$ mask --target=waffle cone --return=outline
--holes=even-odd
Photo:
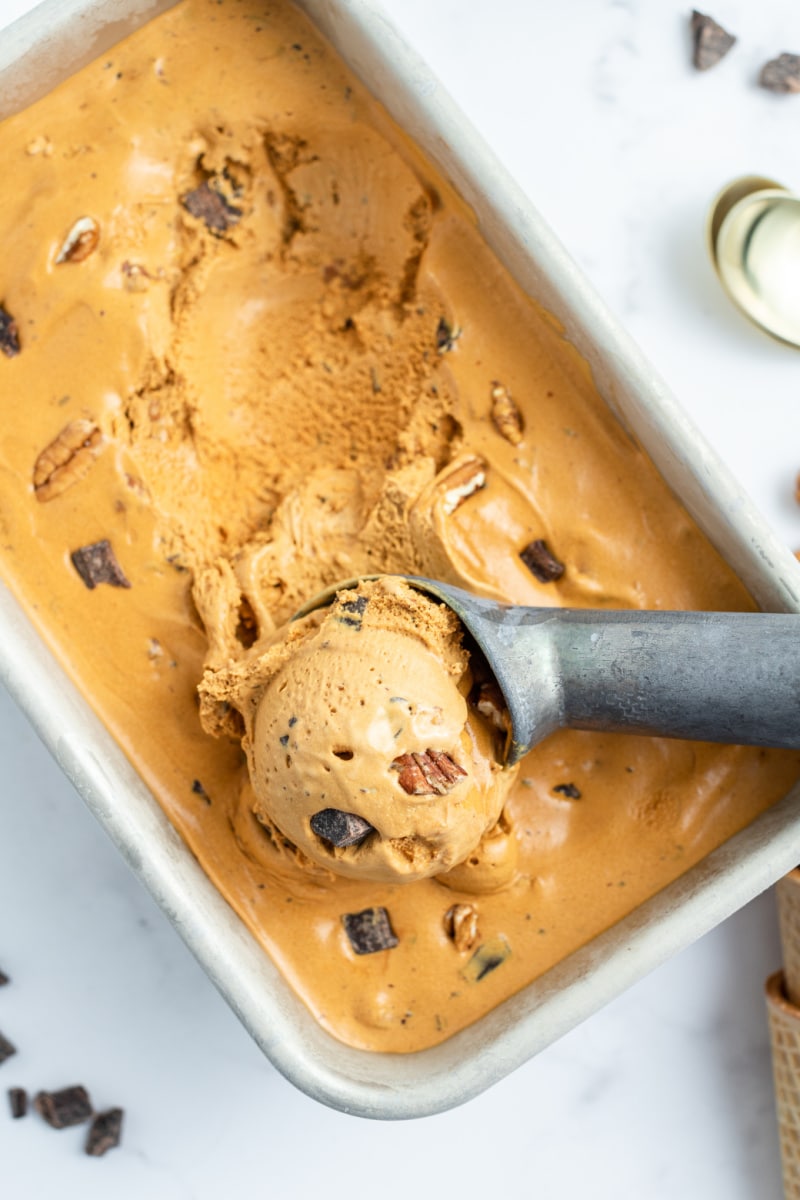
[[[771,975],[766,984],[767,1009],[771,1041],[774,1083],[780,1142],[785,1200],[800,1200],[800,1008],[790,1003],[785,994],[783,971]]]
[[[800,1007],[800,869],[796,868],[780,880],[776,887],[783,961],[784,987],[787,998],[794,1005]]]

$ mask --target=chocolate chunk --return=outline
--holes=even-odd
[[[0,969],[0,986],[4,986],[10,983],[10,978],[6,975]]]
[[[511,954],[511,949],[504,936],[500,935],[480,945],[460,973],[467,982],[474,983],[479,982],[503,963]]]
[[[0,350],[8,357],[13,357],[20,353],[20,344],[17,323],[4,307],[0,304]]]
[[[399,770],[399,784],[408,795],[446,794],[454,788],[460,779],[467,776],[467,772],[452,760],[448,754],[428,749],[425,753],[414,752],[398,756],[391,764],[391,769]]]
[[[95,1115],[88,1132],[85,1150],[87,1155],[98,1157],[102,1156],[109,1150],[116,1147],[120,1144],[122,1123],[124,1110],[119,1107],[115,1107]]]
[[[203,221],[208,229],[215,233],[220,233],[237,224],[242,215],[242,210],[230,204],[226,198],[206,181],[195,189],[185,194],[181,199],[181,203],[190,214]]]
[[[582,795],[581,791],[572,783],[557,784],[552,788],[553,792],[560,794],[570,799],[580,799]]]
[[[35,1109],[51,1127],[59,1129],[81,1124],[92,1116],[92,1106],[86,1089],[79,1084],[54,1092],[41,1091],[35,1097],[33,1103]]]
[[[788,53],[782,53],[777,58],[766,63],[762,69],[759,79],[759,85],[768,90],[778,93],[795,93],[800,92],[800,56]]]
[[[16,1053],[16,1047],[1,1034],[0,1035],[0,1064],[2,1063]]]
[[[564,574],[565,566],[550,551],[543,539],[535,539],[520,552],[520,557],[525,565],[539,581],[545,583],[557,580]]]
[[[453,350],[457,339],[461,336],[461,332],[460,328],[451,326],[443,316],[438,323],[436,333],[436,345],[437,351],[441,354],[447,353]]]
[[[311,829],[317,836],[340,848],[360,843],[371,833],[375,831],[373,826],[361,816],[333,808],[328,808],[315,813],[310,819]]]
[[[693,63],[698,70],[706,70],[717,64],[728,52],[736,42],[736,37],[730,34],[711,17],[694,10],[691,16],[691,29],[694,44]]]
[[[80,548],[71,554],[71,559],[85,585],[91,590],[101,583],[106,583],[114,587],[131,588],[130,584],[117,561],[110,543],[106,538]]]
[[[398,939],[392,928],[387,910],[383,907],[374,907],[352,914],[344,914],[341,918],[353,950],[357,955],[365,955],[392,948],[398,945]]]
[[[27,1092],[24,1088],[18,1087],[13,1087],[8,1090],[8,1095],[12,1119],[18,1119],[23,1117],[27,1114],[28,1104],[28,1099]]]
[[[337,609],[337,620],[341,623],[359,629],[361,628],[363,616],[368,603],[368,597],[364,596],[358,596],[353,599],[339,602]]]

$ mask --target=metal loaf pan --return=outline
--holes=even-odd
[[[800,831],[800,795],[796,790],[652,900],[476,1023],[435,1048],[404,1056],[358,1051],[338,1043],[320,1028],[198,866],[127,759],[44,646],[14,598],[0,588],[0,675],[78,790],[270,1060],[294,1084],[319,1101],[351,1114],[386,1119],[413,1118],[453,1107],[480,1093],[589,1015],[666,958],[712,928],[796,865]],[[370,0],[303,0],[299,3],[359,77],[469,203],[490,246],[523,288],[562,324],[566,335],[590,363],[602,396],[648,452],[665,479],[765,609],[800,612],[800,565],[774,536],[529,203],[422,62]],[[170,4],[168,0],[48,0],[5,32],[0,47],[0,117],[23,107]]]

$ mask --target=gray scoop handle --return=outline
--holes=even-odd
[[[787,614],[585,610],[512,607],[476,598],[449,586],[434,585],[461,618],[485,654],[508,705],[512,723],[512,741],[506,758],[509,764],[518,760],[529,748],[559,727],[622,732],[720,742],[800,749],[800,616]]]

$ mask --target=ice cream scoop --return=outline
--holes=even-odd
[[[708,247],[713,264],[722,283],[732,300],[747,317],[771,335],[789,344],[800,347],[800,197],[775,181],[759,176],[744,176],[727,185],[712,203],[707,222]]]
[[[443,602],[456,614],[482,652],[500,688],[510,716],[510,735],[506,753],[506,765],[513,765],[536,743],[558,728],[613,731],[726,743],[800,748],[800,614],[589,610],[511,606],[473,596],[461,589],[425,578],[408,577],[406,582]],[[355,585],[349,580],[312,599],[301,612],[306,613],[325,604],[342,588]]]

